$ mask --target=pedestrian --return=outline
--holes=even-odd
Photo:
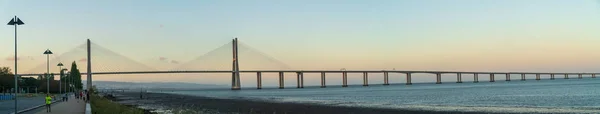
[[[45,99],[46,103],[47,112],[51,112],[51,107],[50,107],[52,99],[48,93]]]
[[[86,98],[87,102],[90,102],[90,97],[91,91],[87,91],[86,96],[87,100]]]

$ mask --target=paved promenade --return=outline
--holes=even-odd
[[[19,97],[18,100],[18,110],[21,110],[33,107],[44,104],[44,96],[40,95],[41,96],[33,97]],[[0,114],[6,114],[13,113],[14,111],[14,100],[2,100],[4,101],[0,101]]]
[[[72,98],[68,100],[70,101],[63,102],[59,102],[52,105],[51,106],[51,112],[49,113],[46,112],[46,108],[44,107],[40,108],[41,110],[34,114],[84,114],[85,112],[85,107],[86,103],[82,100],[76,99],[71,99],[74,97],[70,97]]]
[[[83,100],[77,99],[73,96],[70,96],[68,101],[62,102],[57,102],[52,104],[51,107],[51,111],[50,113],[46,112],[46,107],[44,106],[19,114],[84,114],[85,112],[85,107],[86,103]]]

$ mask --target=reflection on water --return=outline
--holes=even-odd
[[[386,86],[374,85],[366,87],[358,86],[343,88],[315,88],[293,89],[266,89],[262,90],[246,89],[241,91],[221,90],[189,91],[178,91],[169,93],[192,95],[221,98],[239,98],[255,100],[261,100],[277,102],[291,102],[312,103],[341,106],[373,107],[384,108],[394,108],[428,110],[450,110],[473,111],[502,112],[553,112],[557,113],[564,112],[590,113],[597,112],[600,108],[600,80],[593,78],[585,78],[583,79],[563,79],[534,81],[536,80],[504,82],[506,81],[471,83],[418,84],[408,85],[394,85]]]

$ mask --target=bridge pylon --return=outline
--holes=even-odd
[[[92,85],[92,70],[91,65],[92,67],[91,58],[91,42],[88,38],[87,41],[87,74],[86,72],[87,76],[87,90],[89,91],[91,90],[93,86]]]
[[[237,38],[234,38],[232,42],[233,59],[232,72],[232,90],[239,90],[241,89],[240,85],[240,77],[239,66],[238,49],[238,42]]]

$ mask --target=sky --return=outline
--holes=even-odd
[[[18,43],[19,69],[31,69],[44,63],[46,57],[42,54],[47,48],[56,53],[49,58],[55,59],[62,53],[66,53],[85,43],[86,39],[124,56],[148,65],[158,67],[157,61],[166,59],[183,63],[189,61],[225,44],[237,37],[243,43],[285,63],[294,69],[384,69],[411,70],[501,71],[585,72],[598,72],[600,60],[600,47],[597,43],[600,39],[600,3],[596,0],[426,0],[379,0],[375,1],[355,0],[313,0],[291,1],[261,0],[183,0],[174,1],[154,0],[132,0],[128,1],[114,0],[90,1],[65,0],[57,1],[26,0],[0,0],[0,18],[7,22],[16,15],[26,24],[18,27]],[[13,67],[14,45],[14,26],[0,27],[0,66]]]

